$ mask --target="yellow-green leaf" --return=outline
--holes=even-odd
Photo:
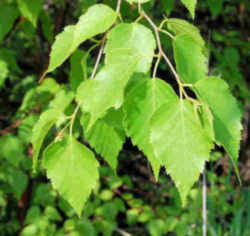
[[[239,154],[241,135],[242,125],[241,123],[242,113],[240,110],[236,100],[232,95],[226,82],[220,78],[214,77],[208,77],[203,80],[198,81],[195,85],[196,90],[203,102],[207,104],[211,111],[214,119],[213,122],[215,134],[215,139],[218,144],[222,145],[228,153],[231,158],[236,170],[238,177],[239,177],[238,173],[237,162]]]
[[[63,63],[77,48],[81,43],[90,38],[96,35],[104,32],[116,21],[117,13],[107,6],[102,4],[96,4],[88,9],[86,13],[80,17],[76,25],[72,25],[65,27],[64,31],[57,36],[56,40],[52,46],[52,50],[50,54],[50,62],[49,67],[47,72],[51,72]]]
[[[72,138],[68,138],[61,141],[52,144],[44,151],[43,160],[43,165],[47,172],[47,176],[51,179],[53,187],[58,190],[61,196],[69,202],[79,216],[80,216],[85,203],[89,196],[92,190],[96,185],[99,178],[98,167],[99,165],[93,153],[85,146]]]
[[[175,183],[180,193],[184,205],[186,202],[186,198],[192,186],[198,179],[200,174],[203,170],[206,161],[209,161],[210,151],[213,147],[212,141],[203,128],[200,122],[199,116],[195,115],[194,107],[187,100],[178,100],[175,99],[161,106],[152,117],[151,124],[151,142],[155,152],[155,155],[163,162],[167,172],[168,172]]]
[[[173,99],[177,99],[176,95],[172,88],[165,82],[161,80],[156,78],[152,79],[146,78],[133,78],[136,82],[131,86],[126,93],[125,102],[123,108],[125,115],[124,123],[126,128],[127,135],[131,137],[133,144],[137,145],[144,153],[147,157],[151,163],[155,178],[157,181],[161,163],[160,164],[160,159],[155,156],[152,145],[150,142],[150,121],[155,111],[162,105]]]
[[[203,51],[204,48],[199,44],[198,44],[191,34],[180,34],[175,37],[173,41],[174,55],[175,60],[177,69],[177,71],[181,79],[184,83],[192,83],[192,84],[199,80],[204,79],[206,76],[208,71],[207,64],[207,59],[204,54]]]
[[[197,2],[197,0],[181,0],[182,2],[186,7],[190,13],[193,19],[194,19],[195,15],[195,10]]]

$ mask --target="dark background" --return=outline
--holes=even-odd
[[[115,9],[116,1],[74,0],[44,0],[43,9],[39,15],[37,26],[35,27],[19,13],[9,31],[0,42],[0,185],[0,235],[105,235],[201,235],[202,225],[201,209],[202,209],[201,179],[193,188],[188,198],[187,206],[182,209],[178,193],[169,176],[162,169],[158,184],[154,180],[150,167],[142,153],[127,140],[119,157],[119,166],[116,174],[104,163],[100,169],[101,177],[100,185],[94,192],[84,211],[83,217],[78,218],[70,206],[54,192],[42,169],[35,177],[31,173],[31,162],[32,150],[29,139],[32,128],[42,109],[43,104],[50,100],[53,95],[46,94],[26,103],[24,99],[31,90],[37,87],[39,77],[46,68],[48,63],[50,48],[56,34],[62,31],[65,25],[75,23],[80,15],[90,6],[98,2],[107,4]],[[250,103],[249,83],[250,79],[250,2],[246,0],[199,0],[194,22],[180,1],[166,0],[153,0],[142,6],[158,25],[162,21],[162,16],[182,18],[196,25],[207,42],[209,54],[209,74],[219,76],[228,82],[232,92],[236,97],[243,112],[243,129],[239,165],[242,186],[237,180],[230,160],[222,148],[217,147],[211,155],[212,162],[207,163],[208,209],[208,235],[215,236],[250,236],[250,191],[249,187],[250,173]],[[67,83],[71,68],[70,63],[66,63],[50,75],[60,84]],[[125,21],[132,22],[138,17],[136,6],[132,6],[123,1],[121,11]],[[173,78],[166,65],[161,63],[157,75],[172,84]],[[163,48],[173,61],[169,39],[162,35]],[[89,75],[93,67],[98,50],[91,52],[87,67]],[[16,1],[3,0],[0,5],[0,18],[2,5],[7,4],[17,8]],[[88,41],[81,46],[81,50],[87,50],[92,43]],[[0,21],[0,27],[5,27],[4,21]],[[52,130],[49,139],[55,135]]]

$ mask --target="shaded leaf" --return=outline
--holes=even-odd
[[[15,136],[10,134],[11,135],[7,135],[0,137],[0,157],[3,157],[14,166],[18,166],[21,160],[23,159],[24,155],[24,147],[21,141],[18,137]]]
[[[34,127],[32,133],[31,142],[33,146],[33,169],[35,170],[37,166],[38,162],[38,158],[39,154],[43,141],[51,127],[57,122],[59,115],[61,112],[56,109],[50,109],[42,113],[38,121]]]
[[[18,9],[15,7],[11,5],[9,5],[5,3],[5,4],[0,5],[0,42],[1,42],[8,32],[11,30],[12,26],[19,15]]]
[[[8,66],[9,69],[10,67],[12,71],[17,73],[21,73],[22,72],[17,63],[16,57],[16,53],[15,51],[4,48],[1,48],[0,51],[0,60],[4,61]],[[4,21],[5,23],[5,30],[7,27],[6,22],[6,18]],[[0,43],[1,41],[1,36],[0,37]],[[0,33],[1,31],[1,26],[0,28]],[[0,12],[0,16],[1,18],[1,14]],[[1,23],[1,19],[0,17],[0,21]],[[0,34],[1,35],[1,32]]]
[[[28,184],[28,178],[26,174],[21,170],[12,168],[11,167],[8,171],[6,178],[12,189],[12,191],[17,199],[20,199]]]
[[[36,0],[31,3],[30,0],[17,0],[18,5],[19,9],[23,16],[29,20],[32,24],[35,28],[36,27],[37,21],[39,14],[42,9],[43,0]]]
[[[82,50],[78,49],[71,57],[70,60],[70,64],[71,66],[69,79],[70,85],[73,90],[76,90],[80,83],[83,82],[84,78],[84,70],[88,68],[85,67],[85,62],[86,52]]]
[[[125,133],[122,126],[123,114],[121,110],[117,110],[111,109],[107,113],[103,118],[96,121],[90,130],[87,129],[89,121],[89,117],[87,113],[82,116],[81,123],[84,129],[84,133],[85,137],[93,148],[94,148],[96,152],[100,154],[109,164],[115,171],[118,161],[118,155],[122,147],[125,140]]]
[[[42,25],[42,29],[43,33],[47,40],[51,43],[53,41],[53,37],[54,33],[53,34],[54,28],[54,24],[53,26],[52,21],[50,17],[50,16],[46,10],[42,10],[40,14],[40,17]]]
[[[29,144],[31,137],[32,133],[32,129],[33,127],[37,122],[39,118],[39,115],[37,114],[30,114],[22,120],[22,122],[18,127],[18,136],[22,142],[22,143]]]

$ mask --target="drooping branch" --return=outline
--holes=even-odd
[[[179,77],[174,67],[169,59],[163,50],[162,45],[160,40],[159,31],[158,27],[155,24],[151,19],[145,12],[146,11],[142,10],[141,13],[149,23],[152,27],[155,33],[157,44],[159,52],[160,55],[162,56],[169,66],[177,81],[177,82],[181,84]]]
[[[157,45],[159,52],[159,58],[162,56],[170,68],[175,77],[177,82],[179,86],[180,97],[182,98],[182,94],[184,95],[186,99],[195,104],[199,104],[196,100],[190,97],[189,96],[186,92],[184,88],[186,86],[190,86],[190,84],[183,84],[173,65],[170,60],[165,53],[162,47],[162,44],[161,44],[159,32],[161,31],[161,30],[160,26],[159,29],[156,25],[146,13],[144,10],[141,10],[141,14],[149,23],[152,27],[154,31],[156,37]],[[156,64],[155,68],[154,69],[153,76],[155,76],[158,64]],[[159,61],[158,59],[156,63],[159,63]],[[171,37],[172,39],[172,36]]]
[[[12,131],[12,130],[16,128],[22,123],[22,119],[20,119],[16,121],[8,127],[0,131],[0,135],[6,135]]]

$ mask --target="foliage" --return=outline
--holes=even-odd
[[[101,233],[106,236],[123,231],[135,235],[147,235],[158,236],[173,232],[177,235],[201,235],[201,226],[202,222],[200,209],[202,204],[201,199],[202,192],[200,186],[196,185],[191,191],[185,208],[181,207],[179,195],[176,189],[166,176],[160,175],[158,183],[151,181],[139,169],[132,174],[126,174],[124,170],[119,170],[119,176],[115,175],[111,168],[102,165],[99,170],[100,174],[100,184],[96,185],[92,196],[86,205],[81,217],[76,216],[75,212],[71,207],[52,187],[50,183],[41,181],[42,175],[37,176],[29,183],[30,199],[30,205],[23,223],[23,229],[21,235],[97,235]],[[240,235],[247,236],[250,216],[248,207],[250,190],[238,190],[228,183],[232,170],[227,170],[227,174],[216,176],[215,169],[211,169],[208,173],[209,192],[208,199],[208,219],[209,223],[208,228],[209,235]],[[24,209],[24,199],[17,197],[12,187],[21,181],[21,176],[17,179],[12,179],[21,169],[24,173],[31,168],[31,160],[26,157],[18,168],[7,162],[2,162],[0,202],[1,206],[1,220],[10,222],[6,224],[0,223],[0,232],[6,235],[15,235],[21,226],[18,218]],[[128,167],[129,162],[137,160],[128,154],[122,153],[120,157],[121,164]],[[144,159],[141,155],[139,161],[141,167],[146,167]],[[8,208],[11,203],[13,207],[10,213]],[[24,192],[23,188],[19,185],[19,191]],[[146,227],[141,227],[142,223]]]
[[[0,232],[11,235],[18,232],[22,235],[63,235],[67,233],[75,235],[97,235],[100,231],[105,235],[111,235],[115,232],[123,234],[123,229],[135,235],[163,235],[172,231],[179,235],[201,235],[200,206],[201,193],[197,185],[193,188],[208,161],[213,161],[214,149],[224,152],[219,146],[223,147],[231,159],[237,175],[241,182],[238,166],[239,153],[242,134],[242,120],[245,102],[249,100],[249,91],[243,75],[239,68],[246,63],[242,58],[249,57],[249,44],[239,39],[240,31],[228,31],[225,36],[220,29],[212,30],[211,38],[204,41],[202,34],[208,37],[202,24],[197,28],[193,22],[196,11],[198,17],[209,9],[215,21],[220,14],[224,21],[230,21],[234,5],[210,1],[183,0],[178,3],[174,1],[106,1],[101,2],[77,0],[74,6],[67,0],[53,1],[39,0],[34,3],[24,0],[4,0],[0,5],[0,89],[3,96],[0,101],[0,111],[4,121],[0,139],[0,184],[4,186],[0,193],[2,207],[0,218],[10,219],[11,226],[1,225]],[[209,215],[209,235],[247,235],[245,228],[249,215],[243,206],[250,193],[237,191],[225,181],[225,177],[216,177],[211,169],[209,173],[210,192],[208,204],[214,215]],[[129,140],[140,149],[139,155],[144,154],[152,167],[153,177],[144,186],[126,174],[130,165],[124,160],[127,156],[134,165],[137,161],[124,150]],[[219,207],[225,206],[221,215],[233,214],[232,227],[226,225],[217,227],[215,204],[213,198],[222,198]],[[241,195],[235,202],[229,203],[219,193],[223,184],[233,196]],[[12,203],[8,201],[9,194],[13,202],[18,201],[19,212],[7,211]],[[161,166],[165,169],[177,187],[178,193],[166,176]],[[156,192],[156,196],[144,196],[136,190],[146,192]],[[245,8],[249,11],[249,3],[244,3]],[[45,180],[45,172],[52,185]],[[145,226],[137,231],[141,223]],[[181,9],[181,19],[177,9]],[[151,176],[151,169],[146,172]],[[183,20],[187,14],[188,20]]]

